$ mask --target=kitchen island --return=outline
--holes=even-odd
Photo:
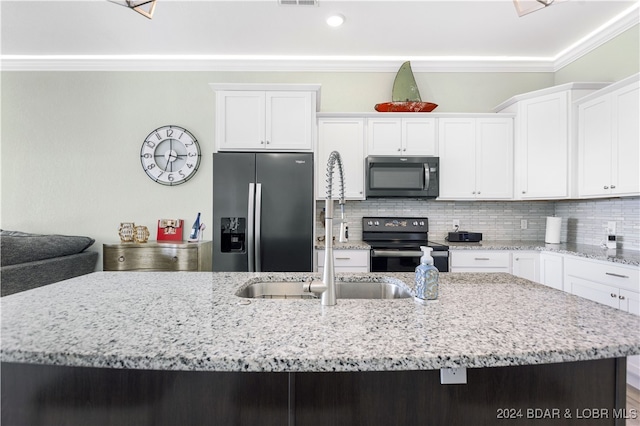
[[[199,424],[216,419],[218,424],[413,424],[419,420],[443,424],[543,424],[535,409],[567,409],[571,417],[558,419],[556,424],[583,424],[591,409],[607,408],[609,418],[587,419],[595,424],[623,424],[612,416],[625,405],[625,356],[640,354],[639,317],[506,274],[441,274],[440,298],[423,306],[412,299],[378,300],[338,300],[338,306],[323,308],[318,300],[243,299],[234,294],[255,281],[308,280],[319,275],[299,273],[209,273],[99,272],[2,298],[2,424]],[[467,384],[457,385],[440,384],[440,368],[467,368]],[[336,279],[399,280],[412,287],[412,274],[385,274],[339,275]]]

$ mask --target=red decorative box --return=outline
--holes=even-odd
[[[183,241],[183,219],[158,219],[157,241]]]

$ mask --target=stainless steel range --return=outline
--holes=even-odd
[[[428,241],[428,218],[404,217],[362,217],[363,241],[367,243],[372,247],[370,256],[371,272],[413,272],[420,262],[421,253],[420,246],[427,246],[433,249],[432,254],[436,268],[441,272],[449,272],[449,246]]]

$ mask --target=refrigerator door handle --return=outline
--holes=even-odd
[[[254,228],[255,222],[254,218],[255,190],[255,183],[249,183],[248,200],[248,205],[247,220],[248,222],[247,231],[248,249],[247,247],[248,261],[248,272],[255,272],[254,249]]]
[[[255,272],[262,272],[261,267],[261,211],[262,191],[262,187],[261,183],[256,183],[255,210]]]

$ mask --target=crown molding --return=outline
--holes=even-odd
[[[634,7],[629,8],[624,15],[614,22],[599,29],[589,36],[574,45],[569,47],[557,55],[554,62],[554,72],[564,67],[621,34],[640,23],[639,3],[635,3]]]
[[[398,66],[409,59],[414,72],[554,72],[554,60],[547,58],[484,58],[480,57],[468,58],[413,58],[402,57],[385,59],[369,58],[356,58],[344,59],[326,58],[264,57],[259,59],[238,57],[223,58],[202,56],[198,57],[176,56],[166,58],[137,56],[133,57],[115,56],[37,56],[5,55],[0,58],[0,68],[4,71],[163,71],[276,72],[397,72]]]
[[[5,71],[145,71],[272,72],[397,72],[398,67],[405,61],[411,61],[413,72],[555,72],[626,31],[639,23],[638,3],[619,17],[597,29],[586,37],[553,57],[446,57],[377,57],[373,56],[351,57],[239,56],[193,55],[0,55],[0,70]]]

